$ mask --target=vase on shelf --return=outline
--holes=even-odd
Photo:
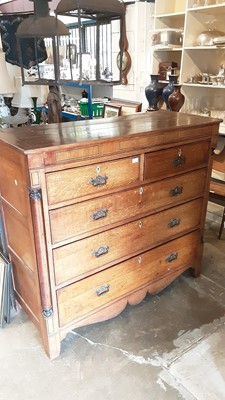
[[[185,101],[185,97],[181,92],[181,85],[175,84],[174,86],[174,90],[169,96],[168,100],[169,106],[171,111],[179,111],[183,105]]]
[[[162,95],[164,101],[166,105],[166,110],[169,111],[171,110],[169,104],[168,99],[170,95],[171,95],[174,90],[174,85],[177,84],[178,79],[178,75],[169,75],[169,81],[168,85],[167,85],[163,88]]]
[[[33,107],[31,110],[31,123],[34,124],[40,124],[41,120],[41,112],[42,111],[38,110],[37,105],[37,99],[39,98],[35,97],[32,97]]]
[[[158,79],[159,75],[152,75],[154,74],[150,75],[151,80],[149,84],[145,89],[145,95],[149,104],[147,111],[155,111],[159,110],[159,103],[162,97],[162,89],[161,85],[158,81]]]

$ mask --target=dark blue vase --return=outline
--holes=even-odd
[[[151,79],[150,83],[149,84],[145,89],[145,95],[147,99],[149,104],[148,111],[156,111],[159,109],[158,104],[162,97],[162,89],[161,85],[158,81],[158,79],[159,75],[150,75]]]
[[[168,85],[163,88],[162,95],[164,101],[166,105],[166,110],[170,111],[171,110],[168,99],[171,94],[173,93],[174,89],[174,84],[178,84],[177,83],[178,76],[176,75],[170,75],[169,77],[169,81]]]

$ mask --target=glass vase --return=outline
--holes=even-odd
[[[33,108],[31,110],[31,114],[32,124],[40,124],[41,120],[41,111],[37,109],[37,99],[39,98],[35,97],[32,97],[33,104]]]

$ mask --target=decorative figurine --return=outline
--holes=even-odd
[[[48,112],[48,123],[57,123],[61,122],[61,108],[62,110],[61,102],[61,98],[58,87],[53,85],[49,86],[49,93],[47,98]]]

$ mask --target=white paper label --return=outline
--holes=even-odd
[[[168,34],[166,33],[162,33],[161,36],[161,42],[167,42],[168,40]]]

